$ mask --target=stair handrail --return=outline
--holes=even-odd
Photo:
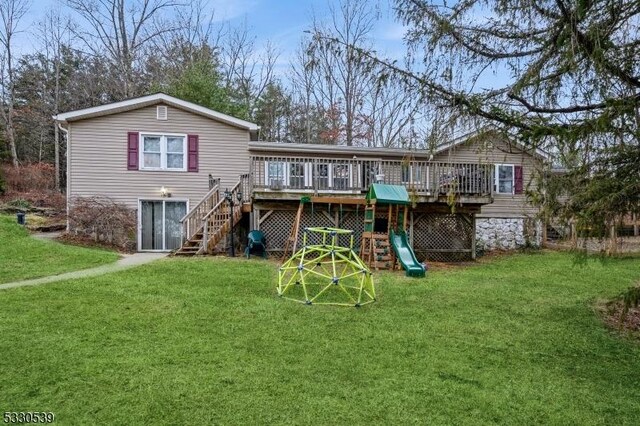
[[[184,243],[184,238],[189,238],[197,232],[202,221],[203,216],[207,214],[211,209],[208,204],[215,205],[220,201],[219,191],[219,184],[215,184],[198,203],[198,204],[183,216],[180,220],[182,228],[182,236],[183,240],[182,243]]]
[[[217,228],[223,228],[225,224],[234,219],[237,212],[241,209],[243,200],[238,202],[236,199],[236,195],[242,187],[243,181],[242,175],[241,177],[231,190],[231,196],[234,201],[233,211],[224,212],[214,219],[217,225]],[[212,214],[217,214],[226,201],[226,200],[223,196],[218,202],[202,219],[202,230],[203,228],[202,246],[205,252],[208,252],[209,232],[209,226]]]

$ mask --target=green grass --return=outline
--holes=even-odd
[[[0,283],[3,283],[57,274],[96,266],[116,261],[118,257],[117,253],[104,250],[79,247],[66,245],[51,241],[43,241],[32,238],[22,226],[17,225],[14,216],[0,215]]]
[[[507,257],[464,269],[430,272],[426,279],[408,279],[399,274],[376,274],[379,302],[361,309],[302,305],[275,297],[276,265],[265,261],[215,258],[195,259],[168,259],[112,275],[0,292],[0,372],[0,411],[54,411],[60,424],[352,424],[637,424],[640,407],[640,344],[614,335],[603,326],[592,306],[598,299],[612,297],[640,278],[639,258],[614,259],[603,262],[591,259],[578,266],[571,255],[551,252]]]

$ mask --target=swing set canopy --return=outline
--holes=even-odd
[[[400,185],[379,184],[377,183],[371,185],[366,198],[369,203],[384,204],[406,205],[410,204],[409,195],[405,187]]]

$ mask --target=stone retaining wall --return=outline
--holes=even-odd
[[[510,250],[520,248],[528,244],[536,246],[540,244],[539,239],[541,232],[539,225],[533,226],[533,230],[527,230],[526,222],[528,220],[524,218],[476,218],[476,245],[478,249],[491,250],[497,249],[504,250]],[[526,235],[528,231],[531,235]]]

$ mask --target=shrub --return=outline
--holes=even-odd
[[[38,191],[55,190],[55,167],[47,163],[32,163],[16,167],[8,164],[0,166],[4,175],[6,184],[5,192],[25,192]]]
[[[4,176],[4,172],[3,167],[0,166],[0,195],[3,195],[6,191],[6,182]]]
[[[77,234],[92,238],[96,242],[102,242],[124,248],[128,248],[135,239],[135,234],[137,222],[135,211],[107,197],[79,197],[72,200],[68,217],[70,229]]]
[[[640,305],[640,286],[635,286],[629,288],[622,296],[623,305],[621,315],[620,322],[623,323],[628,315],[631,308],[638,308]]]
[[[9,201],[6,206],[12,207],[16,209],[25,210],[25,211],[30,209],[32,204],[28,201],[24,199],[20,198]]]

